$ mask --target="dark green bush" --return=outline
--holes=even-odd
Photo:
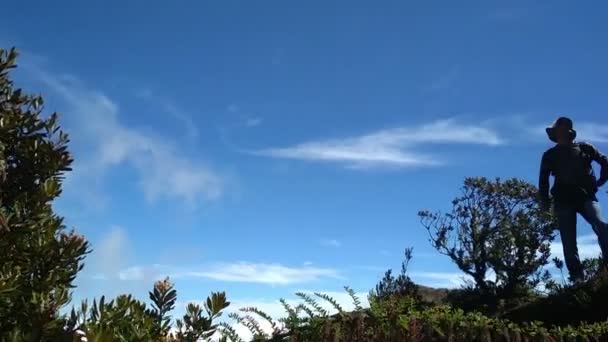
[[[246,325],[254,335],[256,341],[405,341],[582,341],[608,341],[608,323],[604,321],[593,323],[580,323],[576,325],[551,326],[535,321],[517,323],[504,319],[488,317],[479,313],[470,313],[444,305],[438,305],[421,309],[412,297],[392,297],[380,301],[372,299],[369,309],[361,309],[348,313],[341,312],[329,317],[324,311],[316,315],[314,307],[319,305],[315,300],[306,300],[301,305],[308,308],[301,310],[310,314],[299,316],[283,328],[277,326],[274,332],[266,334],[261,330],[259,322],[252,315],[247,319],[238,318],[237,322]],[[222,330],[226,339],[236,341],[241,340],[227,323]],[[257,314],[264,319],[270,319],[256,309],[248,308],[243,311]],[[287,307],[288,317],[298,313]]]

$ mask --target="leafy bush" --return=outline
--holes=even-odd
[[[380,301],[388,299],[392,297],[411,297],[421,302],[421,298],[418,292],[419,288],[410,278],[407,273],[408,266],[413,256],[413,248],[406,248],[404,254],[404,260],[401,267],[401,272],[396,278],[392,274],[392,270],[387,270],[384,276],[381,280],[375,287],[375,289],[371,290],[369,296],[370,300],[373,299]]]
[[[169,313],[174,309],[177,298],[177,294],[173,284],[167,279],[154,283],[153,290],[148,294],[153,306],[149,309],[145,304],[135,299],[130,295],[121,295],[108,303],[102,295],[98,303],[95,299],[90,309],[87,301],[83,301],[79,310],[73,309],[65,329],[73,335],[78,331],[83,332],[89,341],[198,341],[202,339],[207,340],[216,332],[218,325],[213,322],[220,317],[223,311],[229,304],[224,293],[213,293],[206,301],[203,307],[192,303],[188,305],[184,317],[175,321],[176,332],[169,332],[173,322]]]
[[[553,291],[549,296],[539,299],[527,305],[522,306],[505,313],[504,317],[520,322],[533,320],[545,322],[547,324],[558,325],[577,324],[584,321],[593,322],[606,321],[608,317],[608,309],[605,304],[608,297],[608,272],[599,272],[593,278],[582,284],[573,286],[561,286]]]
[[[153,306],[149,309],[145,304],[135,299],[130,295],[122,295],[107,303],[102,295],[98,303],[95,299],[90,309],[87,301],[83,301],[79,310],[73,308],[66,326],[66,331],[74,335],[79,331],[90,341],[196,341],[209,339],[216,331],[219,326],[213,322],[221,317],[223,311],[229,304],[224,293],[212,293],[203,306],[191,303],[187,307],[185,316],[175,322],[176,332],[169,332],[173,322],[169,313],[174,309],[177,298],[177,293],[172,284],[168,279],[156,282],[149,296]]]
[[[369,309],[359,308],[352,312],[348,313],[338,311],[337,315],[329,316],[325,312],[314,308],[319,305],[315,299],[303,298],[304,303],[298,305],[299,311],[286,306],[287,319],[280,320],[292,322],[289,326],[269,334],[263,332],[258,321],[252,316],[245,318],[238,315],[233,315],[237,322],[245,325],[254,334],[254,341],[414,341],[577,341],[581,340],[592,341],[608,341],[608,322],[582,323],[576,326],[566,325],[560,327],[546,326],[542,323],[533,321],[517,324],[505,319],[491,318],[475,312],[470,313],[444,305],[440,305],[420,309],[411,297],[398,297],[394,296],[384,300],[371,300]],[[243,341],[229,324],[223,323],[222,334],[228,341]],[[244,308],[243,312],[251,313],[272,322],[268,315],[254,308]],[[308,312],[304,317],[297,316],[300,311]],[[333,302],[327,298],[322,298],[329,303]]]
[[[9,77],[9,72],[16,67],[17,52],[13,49],[9,51],[0,49],[0,261],[0,337],[18,329],[27,333],[31,340],[37,341],[45,337],[62,340],[62,321],[58,311],[69,302],[73,282],[78,272],[82,269],[84,256],[90,251],[88,241],[73,231],[67,232],[63,223],[63,218],[54,213],[51,202],[61,194],[61,183],[64,173],[71,170],[72,157],[67,150],[68,137],[57,124],[58,117],[56,112],[44,119],[41,115],[43,100],[40,96],[24,94],[21,89],[16,89]]]
[[[537,191],[535,187],[523,181],[516,179],[490,181],[485,178],[466,178],[462,190],[462,195],[453,200],[452,212],[446,214],[423,211],[419,213],[422,223],[429,233],[434,247],[441,253],[449,257],[462,271],[473,279],[474,285],[461,293],[469,303],[479,300],[475,308],[491,312],[499,310],[505,305],[516,305],[518,301],[530,299],[538,285],[550,279],[549,273],[543,270],[543,266],[547,265],[550,254],[550,243],[553,238],[553,218],[537,205]],[[491,274],[496,280],[488,279]]]

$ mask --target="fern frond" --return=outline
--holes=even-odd
[[[341,314],[344,312],[342,307],[338,304],[336,300],[330,296],[326,294],[316,293],[313,294],[329,303]]]
[[[244,324],[244,318],[237,313],[232,312],[234,313],[228,313],[228,317],[233,320],[237,322],[236,323],[240,324]]]
[[[299,304],[296,308],[297,309],[305,312],[310,318],[314,318],[315,316],[315,314],[310,308],[303,304]]]
[[[220,332],[222,336],[227,338],[232,342],[244,342],[244,341],[238,334],[234,328],[225,322],[222,322],[219,324],[221,328]]]
[[[297,315],[297,314],[293,308],[283,299],[281,297],[280,302],[284,308],[289,317],[296,317]]]
[[[234,313],[229,313],[229,317],[238,323],[244,326],[255,336],[265,336],[265,335],[258,322],[255,318],[249,315],[243,316],[238,315],[240,314]]]
[[[254,317],[250,315],[243,316],[245,324],[244,322],[244,324],[250,331],[254,336],[259,336],[266,337],[266,335],[262,329],[259,323]]]
[[[323,309],[317,302],[317,301],[307,294],[300,292],[299,292],[295,294],[306,302],[310,306],[315,309],[315,310],[320,316],[324,317],[328,316],[328,314],[327,310]]]
[[[356,311],[359,311],[363,309],[360,300],[353,289],[348,286],[345,286],[344,288],[352,300]]]

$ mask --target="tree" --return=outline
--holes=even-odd
[[[448,256],[466,274],[472,277],[478,293],[500,299],[511,298],[522,291],[529,292],[550,276],[541,268],[549,262],[550,244],[553,238],[552,215],[541,209],[536,199],[537,189],[532,185],[517,179],[510,179],[503,182],[498,179],[490,181],[485,178],[466,178],[462,190],[462,196],[452,201],[452,212],[444,214],[438,212],[420,211],[419,215],[423,225],[429,232],[432,244],[439,252]],[[495,280],[489,279],[493,272]]]
[[[9,72],[16,67],[17,54],[14,48],[9,51],[0,49],[0,265],[0,337],[21,332],[26,340],[59,340],[64,322],[58,311],[69,302],[74,279],[83,266],[83,259],[89,251],[88,241],[73,231],[67,232],[62,217],[55,214],[51,202],[61,194],[61,183],[65,173],[71,170],[72,157],[67,149],[68,137],[57,124],[58,115],[54,113],[44,119],[42,115],[43,98],[39,96],[24,94],[21,89],[16,89],[9,77]]]

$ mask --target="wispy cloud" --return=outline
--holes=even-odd
[[[259,126],[263,121],[263,119],[258,117],[250,117],[245,120],[245,125],[248,127],[252,127]]]
[[[69,130],[91,146],[92,151],[87,151],[88,159],[83,156],[71,176],[77,179],[79,187],[89,188],[90,184],[98,182],[110,168],[125,164],[131,166],[138,172],[140,185],[147,200],[153,202],[159,199],[178,199],[193,207],[203,199],[214,199],[222,195],[223,179],[218,174],[204,163],[187,157],[166,137],[158,136],[126,126],[119,119],[119,105],[99,91],[88,89],[80,82],[72,82],[40,69],[29,67],[36,78],[44,83],[67,104],[67,108],[61,112],[70,113],[70,122],[73,126]]]
[[[106,269],[106,273],[96,274],[97,279],[117,279],[126,281],[145,280],[154,280],[169,276],[174,279],[197,278],[204,278],[219,281],[227,282],[254,283],[272,285],[287,285],[313,282],[328,278],[339,279],[344,279],[336,269],[313,267],[311,263],[306,263],[300,267],[291,267],[279,264],[273,264],[242,262],[235,263],[218,263],[210,265],[185,269],[178,267],[166,265],[132,266],[119,269]]]
[[[211,279],[220,281],[250,283],[257,283],[273,285],[285,285],[317,281],[323,278],[328,278],[341,279],[339,272],[333,269],[327,268],[319,268],[310,266],[296,267],[290,267],[279,264],[268,264],[260,263],[241,262],[237,263],[223,263],[211,266],[201,271],[195,271],[179,272],[173,276],[177,278],[182,277],[198,277]]]
[[[436,91],[440,90],[444,90],[449,88],[453,86],[460,74],[458,68],[453,68],[447,72],[436,79],[428,86],[428,90]]]
[[[428,286],[438,288],[456,288],[462,286],[472,279],[468,276],[462,273],[454,272],[410,272],[410,277],[417,283]]]
[[[575,129],[577,132],[577,140],[601,144],[608,143],[608,125],[595,122],[583,121],[581,122],[575,122]],[[520,124],[533,140],[546,140],[547,138],[545,128],[551,125],[551,123],[539,124],[524,124]]]
[[[199,131],[197,126],[191,116],[187,114],[184,110],[177,105],[171,100],[159,94],[154,92],[149,88],[142,88],[135,91],[135,95],[141,99],[152,103],[160,108],[164,112],[182,124],[188,137],[195,140],[199,135]]]
[[[93,245],[93,259],[97,264],[93,266],[97,271],[97,273],[93,276],[98,279],[105,279],[120,272],[129,258],[130,243],[126,232],[121,226],[112,226],[99,242],[97,245]]]
[[[584,122],[582,123],[578,123],[575,128],[577,131],[578,139],[587,140],[591,142],[598,143],[608,143],[608,125],[595,123]]]
[[[336,248],[341,246],[342,245],[340,241],[333,239],[323,239],[320,241],[321,245],[329,247],[334,247]]]
[[[598,257],[601,252],[601,250],[595,234],[590,234],[586,235],[578,236],[577,241],[579,256],[582,259]],[[554,242],[550,244],[551,253],[552,257],[556,257],[564,261],[563,246],[561,242]]]
[[[379,166],[413,167],[418,166],[437,166],[443,164],[441,158],[421,152],[415,148],[423,144],[472,144],[493,146],[500,145],[506,142],[493,130],[485,126],[461,124],[454,119],[446,119],[415,127],[405,127],[383,130],[360,136],[338,139],[311,141],[288,147],[263,149],[254,153],[262,156],[315,161],[324,161],[346,163],[347,167],[361,168]]]
[[[240,116],[240,126],[243,125],[247,127],[255,127],[261,125],[263,121],[263,118],[252,114],[242,110],[240,106],[236,104],[231,104],[227,106],[228,113],[233,114]]]

